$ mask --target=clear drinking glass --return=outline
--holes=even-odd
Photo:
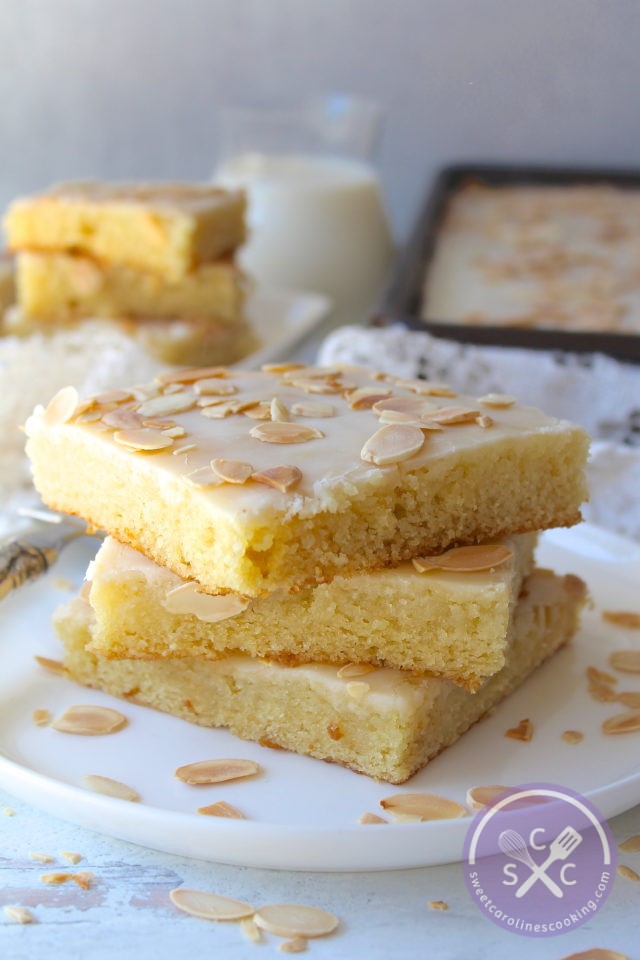
[[[241,264],[261,286],[314,290],[329,295],[334,303],[334,319],[344,322],[361,320],[374,304],[386,280],[393,255],[393,245],[383,203],[379,179],[372,162],[381,116],[376,104],[346,96],[332,96],[289,109],[258,110],[239,108],[221,109],[218,165],[213,179],[225,186],[245,187],[249,196],[250,239],[241,252]]]

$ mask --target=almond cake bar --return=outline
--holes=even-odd
[[[53,322],[85,317],[145,317],[149,318],[206,317],[221,325],[241,320],[245,294],[245,281],[242,272],[230,259],[203,264],[179,280],[175,281],[120,265],[101,265],[87,257],[62,253],[49,254],[25,252],[18,255],[16,279],[21,312],[25,318]]]
[[[536,534],[523,534],[492,545],[456,548],[432,562],[443,564],[418,571],[411,562],[375,572],[334,578],[331,583],[305,588],[293,594],[277,593],[250,602],[232,594],[213,596],[198,591],[196,582],[184,580],[130,548],[107,537],[89,568],[90,600],[95,619],[89,650],[103,657],[140,659],[199,657],[215,659],[233,651],[288,663],[322,661],[343,664],[352,662],[350,673],[366,672],[368,663],[443,675],[472,690],[504,665],[511,619],[524,577],[531,573]]]
[[[204,726],[223,726],[244,739],[264,740],[292,751],[340,763],[377,779],[402,783],[450,744],[525,680],[532,671],[574,635],[584,599],[584,585],[575,576],[558,577],[548,571],[538,570],[529,577],[516,611],[513,636],[504,668],[473,694],[443,678],[419,676],[390,668],[381,668],[354,679],[340,674],[335,665],[322,664],[290,666],[240,655],[214,660],[106,660],[88,651],[93,623],[91,605],[80,596],[58,610],[54,622],[65,647],[64,665],[69,676],[80,683],[144,704]]]
[[[472,398],[424,381],[402,381],[361,368],[304,368],[286,363],[257,373],[215,368],[161,374],[154,383],[81,401],[72,387],[61,391],[45,408],[39,407],[25,424],[36,486],[48,506],[80,516],[211,593],[230,591],[253,597],[278,589],[292,589],[446,550],[453,544],[485,542],[510,534],[576,523],[586,494],[584,471],[589,441],[585,430],[499,395]]]
[[[84,254],[102,263],[126,265],[134,269],[154,273],[165,279],[178,280],[201,264],[213,261],[243,244],[246,234],[245,218],[246,198],[242,191],[227,191],[208,184],[159,182],[141,183],[80,181],[59,184],[40,194],[15,200],[4,219],[9,249],[13,251],[67,252]]]

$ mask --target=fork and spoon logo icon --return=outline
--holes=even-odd
[[[582,841],[582,835],[571,826],[566,826],[549,845],[547,858],[540,865],[535,862],[522,835],[513,829],[504,830],[499,834],[498,844],[503,854],[524,864],[530,869],[530,875],[518,888],[515,892],[516,899],[524,897],[537,881],[542,882],[556,898],[564,897],[564,891],[548,874],[548,869],[554,862],[566,860]]]

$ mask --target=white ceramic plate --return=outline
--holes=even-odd
[[[247,296],[246,315],[263,345],[236,365],[245,368],[256,368],[262,364],[283,359],[329,314],[332,304],[330,298],[318,293],[285,289],[256,288]]]
[[[360,813],[377,810],[380,799],[401,789],[436,792],[463,802],[469,785],[550,781],[584,792],[610,817],[640,802],[640,734],[605,738],[599,726],[617,707],[596,702],[587,695],[584,670],[590,663],[606,669],[608,652],[638,644],[638,634],[605,624],[599,609],[639,609],[640,546],[586,524],[573,529],[545,534],[539,551],[540,562],[561,572],[577,572],[588,582],[598,609],[585,614],[583,629],[575,642],[539,671],[518,692],[402,788],[381,784],[337,766],[244,742],[223,731],[212,731],[82,688],[44,671],[33,660],[34,653],[60,657],[60,649],[49,625],[51,610],[65,598],[64,577],[78,586],[97,543],[88,539],[75,543],[46,578],[17,592],[0,606],[0,782],[6,789],[51,813],[110,835],[160,850],[208,860],[259,867],[314,870],[392,869],[444,863],[459,860],[467,821],[459,820],[377,826],[357,825]],[[30,718],[35,708],[48,708],[54,715],[78,702],[118,705],[131,720],[127,729],[104,738],[73,737],[35,726]],[[256,758],[266,771],[255,779],[215,786],[189,787],[172,776],[178,764],[217,756]],[[83,790],[80,779],[87,774],[101,774],[123,781],[138,790],[144,800],[140,805],[107,798]],[[221,798],[235,804],[251,819],[242,822],[195,815],[197,807]],[[504,731],[525,716],[533,720],[536,732],[530,744],[504,738]],[[560,737],[568,727],[585,732],[583,743],[569,746]],[[640,678],[620,674],[620,689],[640,689]]]

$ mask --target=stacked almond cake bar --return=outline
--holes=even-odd
[[[109,534],[88,572],[89,588],[56,614],[56,626],[65,647],[65,668],[73,679],[207,726],[225,726],[240,736],[344,764],[376,778],[401,783],[462,734],[574,634],[585,595],[580,580],[534,568],[535,531],[579,520],[588,440],[585,431],[497,394],[473,399],[431,382],[402,380],[357,367],[324,368],[281,363],[253,373],[212,367],[161,375],[152,383],[83,400],[69,387],[29,418],[27,432],[36,485],[48,505],[80,516]]]
[[[242,191],[227,191],[202,183],[107,183],[83,181],[61,184],[41,194],[13,201],[5,220],[8,245],[16,254],[16,280],[19,307],[11,331],[47,330],[87,318],[112,319],[163,362],[177,364],[188,362],[235,362],[255,345],[243,316],[245,280],[233,257],[244,240],[246,199]]]

